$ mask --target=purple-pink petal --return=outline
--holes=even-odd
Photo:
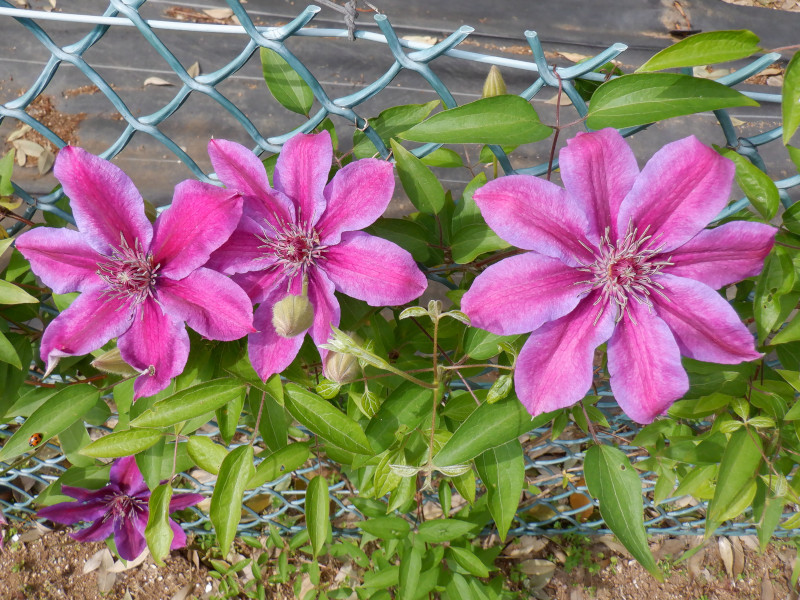
[[[360,231],[350,231],[342,234],[340,243],[329,247],[319,265],[338,290],[349,296],[365,301],[371,306],[394,305],[402,305],[420,296],[427,287],[427,280],[416,264],[410,253],[390,241],[370,235]]]
[[[57,523],[71,525],[82,521],[87,522],[94,521],[102,517],[106,512],[106,502],[101,499],[94,499],[87,502],[65,502],[56,504],[42,508],[37,513],[37,517],[47,519]]]
[[[129,496],[137,496],[149,490],[135,460],[135,456],[128,456],[115,459],[110,471],[110,478],[111,484],[117,486],[122,493]]]
[[[252,305],[246,293],[228,277],[206,268],[199,268],[181,280],[161,278],[158,283],[158,297],[166,312],[173,317],[187,322],[190,327],[206,338],[214,340],[229,341],[241,338],[253,331]]]
[[[169,508],[169,513],[182,510],[200,503],[205,498],[201,494],[193,493],[174,493],[170,501]]]
[[[65,495],[80,501],[84,501],[104,499],[115,490],[115,486],[106,486],[100,489],[92,490],[61,484],[61,494]]]
[[[617,238],[617,217],[622,200],[631,189],[639,172],[635,156],[626,142],[616,129],[609,128],[590,133],[580,133],[567,141],[567,146],[560,151],[559,162],[562,181],[571,198],[584,210],[588,218],[593,240],[599,240],[609,228],[612,240]]]
[[[116,547],[120,557],[125,560],[130,561],[136,559],[144,550],[146,546],[146,542],[143,532],[144,528],[139,525],[137,515],[132,514],[124,518],[114,519],[114,539]],[[144,520],[146,524],[146,515]]]
[[[118,339],[118,345],[122,358],[129,364],[142,373],[134,382],[134,399],[155,394],[167,387],[171,379],[181,373],[186,363],[189,352],[189,339],[183,322],[164,314],[161,307],[152,299],[146,299],[137,311],[130,329]]]
[[[186,534],[179,524],[170,518],[169,523],[171,529],[173,533],[173,537],[170,546],[170,550],[174,550],[182,548],[186,546],[187,538]]]
[[[657,296],[653,298],[658,316],[668,325],[677,342],[682,354],[697,360],[722,364],[732,364],[759,359],[763,356],[755,350],[755,341],[753,336],[727,301],[716,292],[704,284],[695,280],[671,275],[664,275],[657,280],[664,287],[663,292],[666,297]]]
[[[641,234],[646,231],[653,236],[650,247],[663,247],[663,252],[667,253],[679,247],[698,234],[727,204],[735,170],[734,163],[703,144],[694,135],[663,146],[646,164],[620,208],[617,226],[621,235],[631,224]]]
[[[331,326],[338,327],[340,320],[340,306],[334,294],[335,289],[332,281],[321,270],[317,269],[309,272],[308,297],[314,309],[314,321],[310,333],[321,354],[323,365],[327,356],[327,350],[318,347],[328,342],[332,333]]]
[[[624,317],[617,326],[608,344],[608,364],[611,388],[619,405],[628,416],[638,423],[647,424],[666,411],[672,403],[684,395],[689,389],[688,377],[681,364],[679,348],[666,323],[644,305],[632,300],[628,304]]]
[[[264,302],[276,289],[285,291],[288,290],[289,278],[280,267],[269,267],[262,271],[252,271],[235,275],[231,278],[236,284],[240,286],[250,299],[252,303],[256,304]]]
[[[15,246],[31,264],[32,271],[49,287],[56,293],[60,294],[78,291],[87,291],[99,289],[105,286],[105,282],[96,274],[99,262],[105,262],[106,258],[98,253],[86,243],[82,234],[76,231],[63,228],[47,228],[39,227],[22,234],[15,240]]]
[[[565,190],[546,180],[527,175],[509,175],[489,182],[474,192],[473,197],[487,223],[502,239],[519,248],[536,251],[547,256],[559,258],[567,264],[575,266],[581,262],[588,264],[592,262],[592,255],[581,243],[593,245],[587,238],[589,223],[579,206],[571,202]]]
[[[109,537],[113,532],[114,523],[114,519],[109,516],[108,518],[100,518],[93,523],[89,527],[70,533],[70,537],[79,542],[95,542],[102,541]]]
[[[362,159],[348,164],[336,173],[324,190],[327,206],[316,227],[323,244],[328,245],[338,243],[342,232],[360,230],[374,223],[385,211],[391,200],[395,184],[392,164],[386,161],[375,159]]]
[[[48,370],[54,367],[60,357],[86,354],[102,346],[111,339],[120,336],[132,326],[131,311],[127,304],[103,295],[101,291],[90,291],[82,294],[64,311],[60,314],[47,326],[42,337],[40,352],[41,358],[46,364]]]
[[[593,360],[595,349],[610,338],[614,329],[614,319],[612,311],[606,310],[598,317],[599,307],[594,304],[596,293],[592,293],[579,303],[575,310],[557,320],[546,323],[531,334],[520,352],[516,365],[514,379],[517,396],[532,416],[570,406],[580,400],[591,387],[593,375]]]
[[[205,266],[212,269],[231,275],[231,274],[262,270],[274,263],[274,256],[266,253],[264,247],[265,243],[261,228],[249,217],[244,215],[237,228],[226,242],[212,254]]]
[[[289,200],[283,194],[276,194],[271,190],[266,171],[262,162],[247,148],[235,142],[213,138],[208,145],[208,150],[211,161],[216,174],[229,190],[234,190],[251,199],[259,199],[254,204],[263,206],[271,214],[277,215],[282,221],[294,221],[294,208]]]
[[[272,323],[273,305],[279,298],[275,298],[270,301],[264,301],[256,310],[254,316],[254,326],[257,331],[248,336],[248,352],[251,363],[255,371],[264,381],[274,374],[279,373],[286,369],[294,359],[299,351],[305,337],[305,333],[289,338],[281,337],[276,333]]]
[[[68,146],[59,150],[54,167],[54,174],[62,184],[64,192],[70,198],[70,206],[78,228],[85,237],[85,241],[98,252],[109,255],[112,248],[119,247],[122,233],[130,247],[134,249],[137,239],[142,248],[148,248],[152,237],[152,227],[145,215],[143,200],[130,178],[117,166],[80,148]]]
[[[310,227],[315,225],[325,210],[326,201],[323,193],[332,164],[333,152],[330,135],[326,130],[318,134],[298,134],[289,139],[284,145],[277,161],[274,173],[274,188],[291,198],[296,208],[296,222]]]
[[[211,253],[223,244],[235,229],[242,213],[242,199],[239,194],[213,185],[197,181],[186,180],[176,186],[172,205],[159,216],[154,227],[154,235],[151,248],[155,264],[160,264],[159,275],[181,279],[207,262]]]
[[[722,287],[759,274],[763,268],[764,260],[772,248],[777,231],[774,227],[756,222],[737,221],[730,222],[711,230],[705,230],[671,253],[669,259],[672,264],[664,269],[665,273],[697,280],[717,290]]]
[[[505,335],[525,333],[536,330],[544,323],[564,316],[576,307],[587,287],[578,284],[587,279],[587,274],[566,265],[558,259],[548,257],[532,252],[507,258],[491,266],[478,276],[462,299],[461,308],[470,317],[473,326],[498,334]]]

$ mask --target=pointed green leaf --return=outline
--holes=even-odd
[[[508,531],[515,515],[522,491],[525,477],[525,469],[523,451],[519,441],[515,439],[502,445],[486,451],[475,459],[475,465],[479,475],[487,489],[489,511],[496,524],[501,541],[505,540]]]
[[[399,584],[397,600],[414,600],[418,594],[417,586],[422,568],[422,556],[420,551],[408,541],[405,546],[400,563]]]
[[[0,361],[7,363],[18,369],[22,369],[22,365],[19,357],[13,345],[4,334],[0,331]]]
[[[354,453],[371,455],[373,453],[366,436],[358,423],[341,412],[327,401],[295,384],[287,384],[286,389],[285,405],[294,418],[313,432],[337,446]]]
[[[209,381],[180,391],[164,399],[157,402],[149,409],[131,422],[132,427],[167,427],[216,410],[224,405],[241,397],[245,388],[245,384],[229,378],[222,378]]]
[[[586,124],[593,129],[608,127],[624,127],[646,124],[673,117],[738,106],[758,106],[758,103],[737,91],[711,80],[695,78],[687,75],[660,73],[626,75],[609,81],[600,86],[593,96]]]
[[[436,176],[415,156],[392,138],[391,145],[401,183],[412,204],[421,212],[428,214],[437,214],[445,207],[445,194],[441,184]]]
[[[169,522],[169,506],[172,496],[172,487],[168,484],[159,484],[152,493],[149,500],[149,518],[144,532],[148,548],[156,564],[164,567],[164,558],[169,555],[171,543],[174,535]]]
[[[312,90],[294,69],[275,51],[262,47],[260,53],[263,76],[270,91],[277,101],[288,110],[303,115],[308,115],[313,103],[314,98]]]
[[[448,518],[427,521],[419,525],[417,536],[419,540],[428,543],[440,543],[452,541],[480,529],[481,526],[466,521]]]
[[[736,166],[735,178],[736,182],[759,213],[767,219],[771,219],[776,215],[780,202],[780,198],[777,186],[768,175],[753,164],[746,158],[733,150],[726,148],[722,149],[717,147],[718,152],[723,156],[733,161]]]
[[[149,448],[159,441],[163,435],[160,431],[148,429],[136,429],[112,433],[99,438],[82,449],[80,453],[84,455],[96,458],[111,458],[128,456],[140,453]]]
[[[317,475],[309,482],[306,494],[305,510],[307,527],[312,546],[313,556],[317,557],[321,552],[325,544],[330,526],[330,501],[327,482],[323,476]]]
[[[0,197],[6,197],[14,195],[14,189],[11,181],[13,173],[13,169],[15,156],[15,149],[13,148],[0,159]]]
[[[760,51],[758,36],[748,30],[729,30],[721,31],[705,32],[690,36],[659,52],[635,71],[642,72],[656,71],[673,68],[697,66],[714,64],[736,60],[750,56]]]
[[[283,475],[299,468],[308,460],[311,454],[308,443],[304,443],[294,442],[268,455],[259,463],[253,477],[247,482],[247,489],[252,489],[260,486],[267,482],[276,480]]]
[[[383,111],[376,117],[369,119],[369,124],[376,132],[388,148],[390,139],[407,130],[423,120],[440,104],[440,100],[433,100],[427,103],[397,106],[389,108]],[[379,151],[363,131],[356,129],[353,135],[353,155],[356,160],[373,156]],[[453,162],[452,156],[448,155],[448,161]],[[433,164],[429,166],[444,166]]]
[[[648,540],[644,525],[644,513],[641,480],[625,454],[615,447],[604,445],[594,445],[587,450],[584,465],[584,473],[589,493],[598,500],[601,514],[607,525],[636,560],[661,582],[663,577],[648,546]]]
[[[12,305],[21,304],[38,303],[39,300],[12,283],[4,280],[0,280],[0,305]]]
[[[749,496],[748,506],[755,492],[755,478],[762,459],[761,449],[763,444],[755,432],[742,428],[731,434],[720,464],[714,496],[708,506],[705,536],[709,537],[722,522],[740,513],[739,508]]]
[[[224,460],[221,466],[211,501],[209,516],[217,535],[219,545],[223,556],[229,552],[239,522],[241,518],[242,502],[246,484],[254,473],[253,462],[253,451],[252,446],[246,445],[234,449]]]
[[[460,264],[469,263],[482,254],[511,247],[508,243],[503,240],[484,223],[474,223],[461,228],[452,236],[451,251],[453,261]]]
[[[210,437],[195,435],[188,437],[187,448],[188,454],[198,467],[212,474],[217,475],[224,459],[228,454],[228,450],[223,446],[213,441]]]
[[[400,134],[401,139],[413,141],[457,144],[468,143],[508,145],[514,146],[543,140],[550,135],[551,129],[541,123],[533,106],[523,98],[513,95],[503,95],[482,99],[438,113],[427,120]]]
[[[69,385],[60,390],[35,410],[27,420],[19,427],[11,438],[6,441],[0,452],[0,460],[7,461],[31,450],[29,440],[32,435],[39,433],[42,437],[42,443],[59,434],[85,415],[97,402],[99,398],[99,390],[87,384]]]
[[[241,387],[238,394],[223,405],[217,408],[215,412],[221,437],[226,444],[230,444],[236,432],[241,414],[244,405],[246,393],[245,387]],[[259,397],[261,394],[255,392]]]
[[[455,561],[459,565],[475,577],[489,577],[490,571],[488,567],[472,552],[468,549],[455,546],[452,546],[447,549],[452,555]]]
[[[404,382],[397,387],[381,405],[366,427],[366,435],[372,448],[378,453],[385,451],[395,441],[395,433],[403,426],[413,429],[432,411],[433,390],[422,388],[411,382]]]
[[[503,445],[525,433],[550,421],[553,417],[554,413],[545,413],[532,419],[515,395],[511,395],[493,404],[483,403],[473,411],[434,457],[433,462],[434,466],[441,467],[465,463],[490,449]]]
[[[788,64],[784,74],[784,80],[782,94],[783,143],[787,146],[791,139],[800,124],[800,52],[796,52]]]

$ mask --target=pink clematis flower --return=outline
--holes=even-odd
[[[607,340],[609,382],[617,401],[629,417],[640,423],[649,423],[688,391],[689,381],[679,355],[713,363],[734,364],[759,358],[753,338],[726,300],[714,290],[759,273],[774,242],[775,228],[759,223],[736,221],[708,230],[703,229],[727,204],[735,165],[692,137],[670,143],[656,153],[640,173],[633,153],[616,129],[607,129],[574,137],[560,153],[561,174],[566,190],[538,177],[515,175],[493,180],[473,195],[488,225],[506,241],[528,252],[497,262],[479,276],[462,299],[462,308],[475,325],[497,334],[531,333],[518,358],[514,379],[517,395],[532,415],[570,406],[583,397],[592,384],[594,350]]]
[[[151,494],[132,455],[116,460],[110,469],[110,484],[95,491],[64,485],[60,486],[62,493],[78,501],[59,503],[39,510],[36,516],[61,524],[71,525],[81,522],[94,522],[88,527],[70,534],[73,539],[83,542],[102,541],[112,534],[120,557],[128,561],[136,559],[146,547],[144,532],[149,516],[148,502]],[[169,513],[190,507],[202,501],[204,496],[194,493],[173,494],[169,507]],[[173,536],[170,550],[181,548],[186,545],[186,534],[176,522],[169,518]]]
[[[196,181],[184,181],[176,187],[172,206],[160,215],[153,226],[145,217],[143,200],[130,179],[116,165],[76,147],[65,147],[59,153],[53,170],[69,199],[78,231],[61,228],[36,228],[19,236],[15,245],[30,263],[34,272],[56,293],[83,292],[71,305],[46,327],[41,343],[41,356],[50,372],[61,357],[87,354],[116,337],[122,358],[142,373],[135,381],[135,398],[152,395],[166,388],[171,378],[183,371],[189,352],[189,341],[184,322],[207,338],[226,341],[237,339],[252,331],[252,307],[245,293],[227,277],[203,266],[211,254],[229,237],[241,215],[242,197],[221,188]]]
[[[420,296],[426,287],[426,279],[408,252],[389,241],[358,231],[374,222],[386,210],[394,188],[393,166],[386,161],[371,159],[357,160],[344,167],[327,183],[333,155],[329,133],[323,132],[316,135],[297,135],[286,142],[278,159],[274,175],[275,188],[271,188],[262,163],[246,148],[228,140],[211,140],[208,151],[214,168],[222,183],[244,195],[243,218],[229,241],[212,255],[208,265],[232,276],[258,306],[253,323],[258,331],[249,335],[249,355],[256,372],[264,379],[285,369],[296,356],[308,330],[317,347],[329,340],[332,325],[339,325],[340,309],[334,290],[377,306],[404,304]],[[290,296],[306,296],[312,314],[295,314],[295,331],[276,331],[273,315],[275,305]],[[284,302],[280,313],[284,317],[293,313]],[[324,363],[328,351],[319,349]],[[299,302],[291,306],[298,313]]]

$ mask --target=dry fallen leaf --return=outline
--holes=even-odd
[[[102,559],[103,553],[109,551],[105,548],[98,551],[89,558],[84,565],[83,570],[83,574],[87,574],[95,570],[100,566]]]
[[[554,575],[556,565],[550,561],[542,559],[529,559],[520,562],[518,566],[519,571],[529,576],[530,582],[530,589],[537,590],[544,588]]]
[[[572,62],[577,63],[587,58],[589,56],[576,53],[566,52],[557,52],[558,55]]]
[[[12,142],[15,140],[20,138],[33,128],[27,124],[23,124],[22,126],[11,133],[7,138],[7,142]]]
[[[768,574],[765,573],[761,583],[761,600],[774,600],[775,595],[774,593],[774,589]]]
[[[44,151],[44,147],[37,143],[26,139],[19,139],[14,141],[12,145],[16,148],[17,151],[33,157],[39,157]]]
[[[144,86],[150,85],[165,86],[173,86],[174,84],[159,77],[148,77],[144,82]]]
[[[736,578],[744,571],[745,557],[741,541],[735,537],[730,538],[733,552],[733,577]]]
[[[733,552],[731,542],[725,537],[720,537],[718,540],[718,546],[725,570],[729,577],[733,577]]]
[[[572,101],[567,95],[562,93],[561,97],[560,106],[568,106],[572,105]],[[543,103],[547,104],[554,105],[558,103],[558,97],[559,96],[555,95]]]
[[[100,566],[97,575],[97,584],[99,592],[103,594],[110,592],[116,579],[116,574],[110,571],[110,570],[114,563],[114,560],[107,548],[102,555]]]
[[[202,11],[211,18],[224,20],[230,18],[233,14],[233,10],[229,8],[218,8],[214,9],[206,9]]]
[[[196,62],[191,65],[187,70],[187,74],[191,77],[193,78],[197,77],[200,73],[200,67],[199,62],[196,61]]]
[[[127,561],[127,563],[121,560],[116,561],[108,570],[113,573],[120,573],[135,568],[143,563],[149,555],[149,549],[147,547],[137,558],[132,561]]]
[[[191,591],[193,587],[191,584],[186,584],[172,596],[171,600],[185,600],[188,595]]]
[[[50,171],[53,166],[55,159],[55,155],[51,151],[47,149],[43,149],[43,152],[39,156],[37,165],[39,174],[43,175]]]
[[[25,166],[27,158],[27,156],[24,151],[20,150],[22,149],[17,148],[16,151],[16,161],[18,166]]]
[[[437,43],[437,38],[433,36],[427,36],[409,35],[407,36],[403,36],[402,39],[411,42],[419,43],[424,44],[433,45]]]

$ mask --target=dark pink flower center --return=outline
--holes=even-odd
[[[148,506],[147,499],[127,495],[117,492],[112,495],[107,502],[107,511],[104,519],[112,518],[116,521],[131,519],[137,519],[138,515],[146,511]]]
[[[153,297],[155,289],[155,282],[160,264],[154,265],[153,253],[144,253],[137,238],[132,249],[122,235],[119,248],[115,248],[107,263],[99,263],[97,274],[107,283],[108,287],[103,293],[110,299],[132,300],[134,304],[139,304],[149,297]]]
[[[592,290],[600,290],[600,294],[595,303],[600,305],[600,309],[595,319],[595,324],[610,303],[617,307],[616,322],[623,318],[630,298],[652,309],[651,293],[657,293],[663,296],[663,286],[654,279],[664,267],[671,265],[670,259],[663,260],[658,257],[663,246],[653,247],[652,242],[645,247],[646,242],[653,238],[645,230],[641,235],[630,225],[625,237],[612,243],[608,229],[595,250],[590,249],[596,260],[590,264],[582,264],[580,270],[591,274],[591,278],[580,283],[590,285]]]
[[[275,264],[281,267],[287,275],[292,276],[298,273],[305,274],[318,258],[322,257],[327,246],[321,245],[318,233],[313,228],[308,231],[293,223],[283,223],[276,226],[269,224],[271,234],[265,229],[262,236],[258,236],[264,244],[259,247],[264,249],[269,257],[275,257]]]

